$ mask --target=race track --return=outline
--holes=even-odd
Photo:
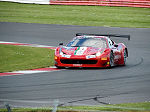
[[[150,101],[150,38],[150,29],[142,28],[121,28],[101,27],[97,27],[58,25],[33,24],[17,23],[4,23],[0,22],[0,41],[19,42],[23,43],[38,44],[44,45],[57,46],[61,42],[66,43],[74,37],[76,33],[84,33],[121,34],[127,34],[131,35],[131,41],[127,41],[127,39],[119,39],[114,38],[113,40],[119,42],[124,42],[128,47],[129,53],[129,57],[127,61],[127,65],[123,67],[117,67],[110,69],[70,69],[54,72],[43,73],[31,74],[27,74],[19,76],[14,76],[0,77],[0,104],[7,102],[15,106],[31,106],[31,102],[33,106],[43,105],[42,102],[38,104],[30,101],[52,101],[55,99],[59,99],[60,102],[64,102],[73,105],[77,104],[90,105],[96,105],[100,104],[99,101],[102,102],[114,104],[119,103],[135,102],[139,102]],[[93,100],[97,95],[98,101]],[[25,101],[29,101],[28,103]]]

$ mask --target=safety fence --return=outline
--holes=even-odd
[[[150,8],[150,0],[50,0],[50,4],[53,5],[87,5],[102,6],[117,6],[132,7],[139,7]]]

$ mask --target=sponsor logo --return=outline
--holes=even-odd
[[[83,65],[81,64],[73,64],[73,66],[78,66],[76,67],[80,66],[79,67]]]

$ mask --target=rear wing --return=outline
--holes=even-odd
[[[127,38],[129,41],[130,39],[130,35],[126,35],[114,34],[93,34],[81,33],[77,33],[76,36],[85,36],[83,35],[88,36],[106,36],[110,38],[110,37],[114,37]]]

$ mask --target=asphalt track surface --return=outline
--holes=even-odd
[[[111,103],[112,104],[132,102],[139,102],[150,101],[150,29],[146,28],[121,28],[82,26],[55,25],[37,24],[13,23],[4,23],[0,22],[0,41],[4,41],[25,43],[46,45],[57,46],[61,42],[66,43],[74,37],[76,33],[99,33],[106,34],[110,33],[115,34],[127,34],[131,35],[131,40],[127,42],[127,39],[111,38],[115,41],[120,42],[124,42],[128,47],[129,53],[129,57],[126,66],[121,66],[110,69],[68,69],[60,71],[54,72],[31,74],[27,74],[19,76],[14,76],[0,77],[0,104],[7,102],[15,106],[27,106],[35,105],[33,106],[46,105],[39,101],[52,101],[58,98],[61,103],[64,102],[67,104],[76,105],[74,104],[87,105],[96,105],[100,104],[99,102]],[[97,95],[98,101],[93,100]],[[38,103],[30,101],[36,101],[40,103]]]

